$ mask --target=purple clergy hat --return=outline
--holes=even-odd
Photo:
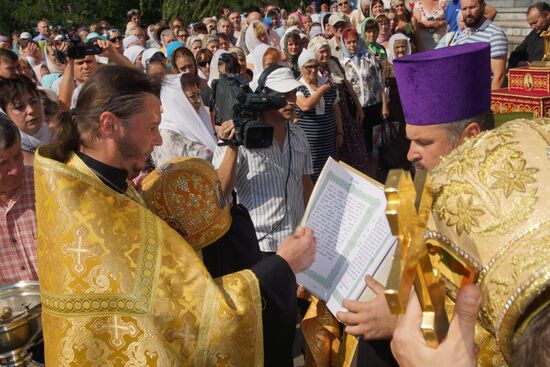
[[[491,81],[490,48],[489,43],[473,43],[422,52],[393,60],[393,64],[406,123],[414,125],[434,125],[448,123],[470,118],[489,111],[491,98]]]

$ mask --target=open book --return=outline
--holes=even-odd
[[[310,199],[301,225],[313,228],[317,241],[316,261],[305,271],[297,275],[297,281],[312,293],[327,303],[327,307],[334,315],[337,311],[345,310],[341,304],[344,299],[368,299],[373,297],[373,292],[365,292],[364,275],[370,275],[385,285],[387,280],[397,240],[392,234],[385,215],[386,201],[383,185],[344,164],[329,158],[316,184]]]

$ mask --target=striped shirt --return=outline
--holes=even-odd
[[[38,280],[37,268],[36,239],[35,200],[33,170],[31,166],[25,166],[25,176],[23,184],[13,195],[6,204],[0,200],[0,285],[10,284],[22,280]]]
[[[313,169],[312,181],[316,182],[329,156],[336,159],[336,145],[337,129],[333,104],[338,102],[338,94],[335,86],[326,92],[318,103],[322,106],[316,106],[307,111],[303,111],[296,105],[296,111],[299,121],[299,125],[305,133],[311,150]],[[311,97],[312,92],[307,86],[307,82],[301,78],[300,82],[305,83],[305,86],[297,88],[297,96]],[[328,80],[319,78],[319,85],[325,84]]]
[[[507,37],[503,30],[488,19],[487,18],[480,27],[472,31],[470,28],[464,28],[455,38],[453,45],[458,45],[484,42],[490,44],[491,52],[491,58],[500,58],[507,56],[508,48],[508,42]]]
[[[304,200],[302,180],[303,175],[311,175],[313,171],[309,146],[304,133],[300,127],[289,123],[289,127],[282,150],[274,139],[271,147],[249,150],[242,146],[238,150],[235,191],[237,192],[238,201],[248,209],[255,227],[257,237],[260,241],[260,249],[264,252],[276,252],[278,244],[291,234],[300,222],[304,213]],[[225,155],[226,147],[218,147],[214,153],[213,164],[216,168],[220,166]],[[289,174],[289,162],[291,170]]]

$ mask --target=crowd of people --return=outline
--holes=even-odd
[[[381,148],[393,128],[409,148],[406,158],[418,169],[430,170],[464,141],[494,127],[489,90],[504,87],[509,43],[503,30],[493,22],[497,11],[482,0],[361,0],[353,10],[349,0],[332,3],[320,2],[289,12],[273,4],[245,13],[223,6],[219,14],[185,25],[179,17],[145,26],[138,10],[129,10],[125,29],[114,29],[105,20],[64,33],[44,19],[37,23],[34,36],[28,30],[0,37],[0,214],[0,286],[23,280],[39,280],[42,294],[44,339],[47,365],[102,365],[101,361],[142,365],[173,365],[292,366],[296,319],[312,295],[296,284],[295,274],[307,269],[315,260],[315,234],[299,225],[318,176],[330,156],[383,183],[389,167],[381,164]],[[413,297],[402,321],[390,313],[380,284],[368,276],[365,284],[377,294],[371,301],[344,300],[346,311],[336,315],[349,334],[360,338],[358,365],[381,366],[430,366],[453,357],[465,366],[476,366],[473,330],[481,299],[478,287],[467,287],[456,300],[457,316],[450,329],[447,343],[433,353],[416,334],[419,308]],[[215,99],[223,75],[236,77],[244,91],[282,101],[279,105],[259,112],[256,117],[272,131],[272,141],[259,148],[242,143],[247,131],[238,117],[216,121],[226,102]],[[511,55],[509,65],[526,64],[543,56],[541,33],[550,25],[550,6],[543,1],[527,8],[527,19],[534,31]],[[502,356],[496,346],[493,360],[522,366],[520,357]],[[534,329],[550,322],[538,316],[522,332],[532,337]],[[522,351],[543,346],[520,343]],[[547,296],[537,307],[547,310]],[[550,363],[547,350],[542,362]]]

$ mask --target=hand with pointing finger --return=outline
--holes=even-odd
[[[385,287],[370,276],[365,276],[366,285],[377,295],[372,300],[366,301],[362,301],[344,300],[342,304],[349,312],[337,312],[337,318],[347,325],[345,329],[346,333],[356,336],[360,336],[367,340],[371,340],[390,339],[397,322],[397,316],[390,313],[384,294]]]

